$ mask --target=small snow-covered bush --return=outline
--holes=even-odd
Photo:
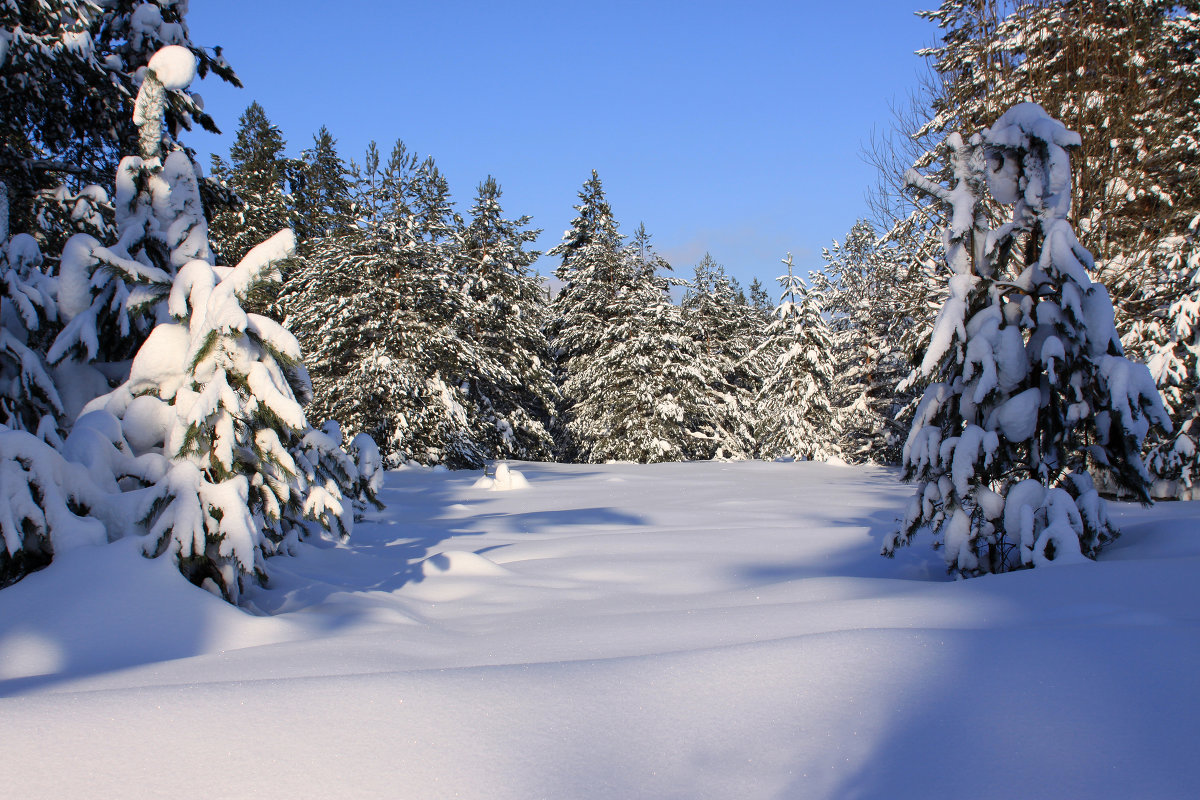
[[[919,405],[903,454],[906,477],[919,484],[901,529],[885,542],[884,555],[890,555],[924,526],[933,529],[950,570],[969,575],[1092,557],[1115,535],[1088,471],[1096,470],[1127,495],[1148,503],[1151,478],[1139,455],[1142,442],[1153,425],[1169,431],[1171,425],[1147,367],[1125,359],[1114,325],[1114,309],[1104,286],[1091,281],[1092,255],[1080,245],[1067,218],[1071,200],[1069,149],[1080,145],[1079,137],[1032,103],[1012,107],[989,129],[966,140],[952,133],[945,148],[954,175],[946,188],[910,170],[908,184],[948,205],[950,224],[943,237],[950,274],[948,298],[937,319],[919,374],[931,381]],[[1011,207],[1010,219],[993,229],[988,223],[985,190],[995,204]]]

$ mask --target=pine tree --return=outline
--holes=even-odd
[[[1148,462],[1152,473],[1161,480],[1156,487],[1156,496],[1171,496],[1183,499],[1195,499],[1200,482],[1200,359],[1196,358],[1200,349],[1200,213],[1192,221],[1187,236],[1183,237],[1172,260],[1172,268],[1179,274],[1189,276],[1189,289],[1171,304],[1154,340],[1148,366],[1163,395],[1165,404],[1177,426],[1173,436],[1158,437],[1149,453]]]
[[[278,127],[269,121],[263,108],[256,102],[252,102],[239,119],[239,127],[233,144],[230,149],[230,162],[228,166],[219,156],[213,155],[212,175],[238,198],[237,207],[223,209],[214,215],[210,225],[210,235],[220,261],[229,264],[237,264],[252,247],[282,228],[289,227],[293,217],[292,200],[288,192],[289,177],[296,171],[293,161],[284,156],[286,143]]]
[[[926,525],[935,530],[950,570],[969,575],[1094,555],[1115,534],[1088,471],[1097,469],[1115,488],[1148,502],[1150,478],[1138,452],[1151,425],[1171,427],[1147,368],[1123,358],[1108,292],[1086,274],[1095,265],[1066,220],[1072,196],[1068,148],[1079,147],[1079,137],[1033,104],[1020,104],[1002,115],[990,129],[966,142],[956,133],[948,138],[953,179],[948,189],[912,171],[911,185],[949,205],[944,243],[951,275],[949,298],[939,315],[920,371],[933,379],[921,401],[904,450],[905,475],[919,484],[902,529],[884,544],[888,556]],[[984,212],[986,184],[992,202],[1012,207],[1009,221],[993,229]]]
[[[826,460],[839,456],[837,418],[831,400],[833,381],[832,347],[820,300],[793,271],[791,253],[784,260],[789,272],[779,279],[784,291],[760,350],[778,354],[756,398],[758,456],[768,459],[787,458],[813,460]]]

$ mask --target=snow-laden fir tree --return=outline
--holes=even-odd
[[[831,339],[819,298],[794,271],[791,253],[783,260],[789,272],[779,278],[783,290],[774,318],[766,330],[760,350],[777,354],[758,395],[755,412],[759,457],[766,459],[786,458],[823,461],[840,455],[838,421],[831,397],[834,381]]]
[[[658,273],[671,267],[654,252],[644,226],[640,226],[632,241],[619,252],[624,268],[600,315],[606,322],[603,335],[594,352],[575,361],[564,385],[564,394],[575,401],[565,410],[566,426],[578,460],[596,463],[617,460],[645,463],[710,458],[718,433],[723,407],[711,387],[722,378],[701,355],[699,347],[684,326],[679,307],[672,303],[669,295],[670,279]]]
[[[1178,389],[1180,375],[1195,372],[1196,357],[1179,336],[1174,312],[1186,307],[1191,274],[1186,267],[1192,222],[1200,213],[1200,173],[1195,168],[1199,109],[1193,99],[1200,93],[1200,6],[1168,0],[943,0],[936,10],[920,13],[941,29],[937,44],[919,52],[929,60],[934,80],[928,88],[929,107],[897,142],[915,142],[915,154],[905,162],[923,171],[939,159],[939,147],[947,130],[976,130],[1014,103],[1034,101],[1081,135],[1084,143],[1073,155],[1072,207],[1080,241],[1096,257],[1098,276],[1111,290],[1121,342],[1130,354],[1150,364],[1178,433],[1161,441],[1152,436],[1155,452],[1149,463],[1165,477],[1158,491],[1190,492],[1183,465],[1189,460],[1196,408]],[[917,231],[941,215],[935,203],[922,202],[898,215],[896,230]],[[994,224],[1000,208],[989,203],[986,210]],[[889,171],[897,178],[905,167]]]
[[[561,422],[555,431],[560,455],[568,460],[575,460],[588,444],[577,439],[568,421],[573,418],[571,409],[585,397],[565,388],[569,385],[587,391],[577,378],[604,342],[609,330],[612,302],[621,287],[629,283],[627,277],[628,263],[622,256],[624,238],[620,233],[597,173],[594,169],[578,195],[577,215],[557,246],[549,250],[549,255],[562,257],[555,274],[562,285],[552,304],[552,321],[549,329],[551,345],[556,364],[556,378],[563,389]]]
[[[1095,264],[1067,221],[1071,200],[1070,148],[1078,147],[1080,138],[1034,104],[1020,104],[1005,112],[989,129],[967,141],[953,133],[947,141],[953,179],[944,187],[912,171],[910,184],[947,205],[944,242],[950,274],[949,298],[939,315],[920,371],[932,381],[921,400],[904,451],[905,475],[919,485],[901,530],[884,543],[888,556],[926,525],[933,530],[950,570],[969,575],[1093,556],[1115,534],[1088,471],[1099,471],[1114,488],[1148,502],[1150,479],[1139,452],[1150,425],[1171,427],[1148,369],[1123,357],[1107,290],[1087,275]],[[985,188],[994,202],[1012,208],[1009,221],[993,229],[984,214]]]
[[[0,202],[0,424],[13,429],[37,432],[50,441],[58,441],[65,424],[65,409],[55,381],[44,358],[42,342],[51,326],[57,321],[54,281],[42,271],[43,257],[35,239],[27,233],[8,238],[4,204]]]
[[[491,459],[549,460],[555,446],[549,428],[557,407],[558,392],[553,380],[549,347],[545,333],[548,318],[545,294],[531,266],[539,253],[524,248],[537,239],[538,231],[528,229],[529,217],[506,221],[500,205],[501,190],[494,178],[488,177],[480,186],[470,213],[470,223],[462,230],[457,257],[468,305],[460,321],[461,335],[476,343],[477,365],[467,376],[470,398],[480,418],[486,456]]]
[[[292,160],[284,155],[286,143],[281,132],[267,117],[264,109],[256,102],[251,102],[239,119],[239,127],[229,153],[229,164],[216,154],[212,158],[212,176],[237,197],[237,204],[214,213],[209,226],[211,239],[220,261],[226,264],[237,264],[250,249],[283,228],[291,226],[293,214],[289,183],[297,169]]]
[[[705,363],[705,370],[717,376],[708,389],[720,403],[722,409],[706,457],[741,459],[750,457],[754,451],[754,406],[767,366],[763,351],[755,351],[762,332],[762,320],[757,311],[748,304],[722,266],[707,253],[697,264],[682,303],[684,324],[699,350],[699,356]]]
[[[907,426],[900,420],[913,395],[897,388],[911,369],[906,333],[919,323],[913,309],[919,309],[924,281],[918,267],[910,262],[904,249],[883,244],[870,222],[859,220],[841,243],[834,241],[832,247],[823,251],[825,268],[814,276],[814,285],[822,296],[822,309],[829,314],[830,352],[834,374],[833,405],[838,410],[842,457],[851,462],[898,463]]]
[[[122,160],[117,179],[117,241],[107,247],[80,233],[66,245],[57,287],[60,312],[70,319],[50,351],[95,359],[102,338],[98,309],[116,310],[114,317],[128,321],[138,314],[158,324],[134,355],[127,379],[116,389],[89,402],[57,454],[21,431],[4,431],[6,445],[0,471],[10,508],[4,519],[6,581],[43,564],[64,547],[118,538],[146,525],[146,555],[171,554],[187,577],[236,602],[247,580],[265,577],[263,557],[290,548],[311,522],[346,534],[353,514],[339,484],[369,494],[357,463],[333,444],[313,437],[301,407],[309,388],[296,340],[273,320],[243,311],[242,303],[258,285],[279,279],[278,264],[292,253],[292,233],[285,230],[251,252],[236,268],[215,267],[192,163],[163,131],[168,94],[184,90],[195,76],[196,57],[184,47],[166,47],[149,61],[134,109],[142,154]],[[358,454],[369,471],[372,447],[361,441]],[[126,288],[114,294],[115,280]]]

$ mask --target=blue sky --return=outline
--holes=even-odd
[[[781,272],[780,260],[790,249],[802,271],[821,266],[820,251],[866,213],[864,195],[874,176],[860,155],[874,128],[888,126],[891,105],[914,88],[922,64],[912,51],[933,41],[935,27],[915,17],[905,0],[861,0],[855,3],[753,2],[398,2],[279,0],[197,0],[188,15],[193,42],[221,46],[246,87],[237,91],[211,78],[196,84],[224,136],[194,132],[185,139],[202,155],[227,152],[240,112],[255,99],[283,132],[296,155],[323,124],[332,130],[343,158],[360,160],[368,140],[376,139],[385,155],[397,137],[421,155],[432,155],[448,179],[460,211],[469,207],[476,185],[490,173],[501,183],[508,215],[531,214],[542,251],[556,244],[572,218],[578,190],[593,168],[598,170],[621,229],[628,235],[643,221],[659,250],[684,277],[706,250],[746,285],[755,274],[769,283]]]

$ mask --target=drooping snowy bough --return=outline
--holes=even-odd
[[[890,555],[925,526],[933,531],[950,570],[966,576],[1091,557],[1116,534],[1092,481],[1095,473],[1116,490],[1148,503],[1151,478],[1140,457],[1141,445],[1152,424],[1168,430],[1171,425],[1147,367],[1125,359],[1114,326],[1114,310],[1105,287],[1089,279],[1094,259],[1079,243],[1067,218],[1072,195],[1068,149],[1080,145],[1080,138],[1034,103],[1015,105],[989,129],[966,140],[952,133],[946,144],[953,175],[947,188],[911,170],[906,177],[911,188],[936,197],[947,209],[949,225],[943,236],[950,277],[948,298],[937,319],[926,355],[917,374],[931,381],[919,405],[903,454],[905,477],[918,485],[901,529],[886,541],[882,553]],[[1011,207],[1010,219],[994,229],[988,224],[986,190],[995,204]]]

